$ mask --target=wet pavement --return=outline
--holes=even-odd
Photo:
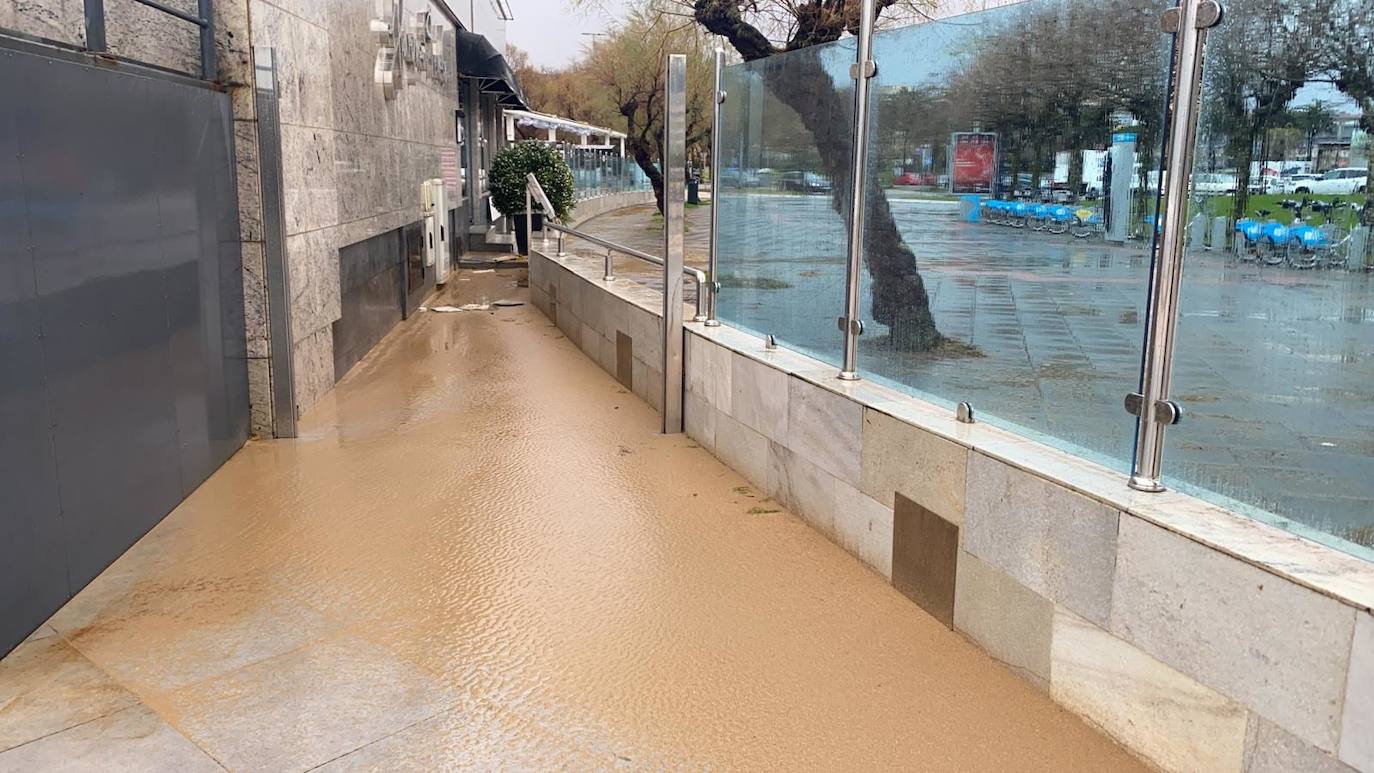
[[[726,769],[1127,770],[1135,760],[915,606],[857,560],[760,494],[684,436],[659,436],[656,414],[588,360],[531,306],[419,316],[401,325],[302,420],[300,439],[250,443],[31,638],[0,662],[0,769],[150,770]],[[435,304],[525,297],[516,272],[464,273]]]
[[[1184,421],[1169,431],[1164,468],[1170,484],[1374,560],[1374,552],[1343,540],[1374,547],[1374,341],[1374,273],[1261,267],[1224,254],[1193,250],[1186,259],[1172,396],[1185,407]],[[1123,411],[1124,396],[1137,389],[1148,287],[1148,251],[1144,243],[1119,244],[959,221],[945,203],[892,201],[894,218],[918,260],[939,330],[967,348],[934,356],[897,353],[884,345],[885,327],[872,321],[861,342],[860,367],[871,377],[937,403],[970,402],[981,417],[1127,472],[1133,452],[1134,419]],[[825,196],[762,195],[722,198],[720,318],[836,365],[840,362],[842,340],[835,327],[844,295],[845,227]],[[588,221],[583,229],[642,248],[657,242],[646,211],[623,210]],[[690,254],[704,264],[710,213],[705,208],[688,211]],[[657,283],[651,268],[630,267],[647,281]]]

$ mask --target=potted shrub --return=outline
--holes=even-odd
[[[528,254],[529,235],[526,230],[525,203],[526,174],[533,172],[555,210],[555,216],[560,220],[566,220],[574,208],[573,178],[568,165],[556,148],[549,144],[536,140],[524,140],[504,148],[493,157],[490,175],[491,192],[494,205],[499,212],[513,220],[518,253]],[[533,229],[542,229],[542,209],[539,200],[533,200]]]

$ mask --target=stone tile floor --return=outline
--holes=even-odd
[[[0,663],[0,771],[67,770],[813,769],[1124,770],[1140,767],[1128,755],[902,597],[880,577],[786,511],[753,512],[759,497],[737,476],[684,436],[657,435],[657,418],[528,307],[414,316],[399,327],[302,421],[299,439],[249,443],[160,524]],[[516,270],[460,274],[440,300],[455,303],[522,296]]]
[[[1172,484],[1374,560],[1374,524],[1374,306],[1374,274],[1356,271],[1307,271],[1256,266],[1215,252],[1191,251],[1186,259],[1172,396],[1185,407],[1185,420],[1169,431],[1165,470]],[[977,356],[912,356],[884,346],[885,327],[871,320],[860,350],[860,366],[869,376],[948,406],[968,400],[984,418],[1127,471],[1134,450],[1134,419],[1124,412],[1123,397],[1137,389],[1147,296],[1148,256],[1145,245],[1111,246],[1102,241],[960,222],[945,205],[893,200],[893,216],[917,258],[938,328],[948,337],[976,348]],[[719,317],[831,363],[839,363],[842,342],[834,321],[842,313],[846,236],[843,222],[823,196],[739,195],[722,198]],[[649,207],[610,212],[583,225],[584,230],[643,249],[661,252]],[[708,209],[688,209],[689,261],[704,265],[709,229]],[[655,284],[654,270],[626,260],[619,270]],[[864,302],[870,297],[865,271]]]

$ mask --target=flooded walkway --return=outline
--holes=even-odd
[[[531,306],[419,316],[400,326],[303,420],[298,440],[250,443],[161,524],[0,664],[0,769],[274,770],[548,769],[1123,770],[1137,766],[1132,758],[917,608],[856,560],[788,513],[765,502],[740,478],[684,436],[659,436],[653,412],[594,366]],[[512,272],[462,275],[444,302],[523,297]]]

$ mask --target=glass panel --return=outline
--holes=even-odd
[[[865,376],[938,403],[971,402],[980,418],[1126,470],[1133,455],[1134,421],[1123,409],[1124,396],[1137,390],[1156,207],[1171,40],[1159,32],[1159,17],[1169,0],[1038,0],[878,33],[873,42],[878,71],[873,87],[861,314],[868,328],[860,340],[859,365]]]
[[[618,145],[613,149],[583,147],[576,145],[562,145],[562,153],[573,174],[575,197],[579,200],[616,193],[651,189],[648,179],[632,159],[620,156]]]
[[[1366,131],[1374,108],[1355,74],[1374,72],[1370,41],[1374,10],[1367,0],[1292,5],[1263,0],[1227,2],[1225,18],[1208,38],[1191,204],[1192,217],[1182,282],[1181,307],[1171,394],[1187,411],[1181,423],[1168,431],[1164,468],[1170,484],[1374,561],[1374,539],[1374,273],[1374,256],[1367,235],[1374,216],[1366,182],[1370,144]]]
[[[720,320],[761,335],[774,334],[781,344],[838,366],[843,344],[836,320],[843,314],[847,247],[845,179],[852,164],[853,84],[847,73],[855,55],[855,39],[846,39],[725,68],[722,87],[727,93],[721,118],[717,261],[721,288],[716,307]]]

